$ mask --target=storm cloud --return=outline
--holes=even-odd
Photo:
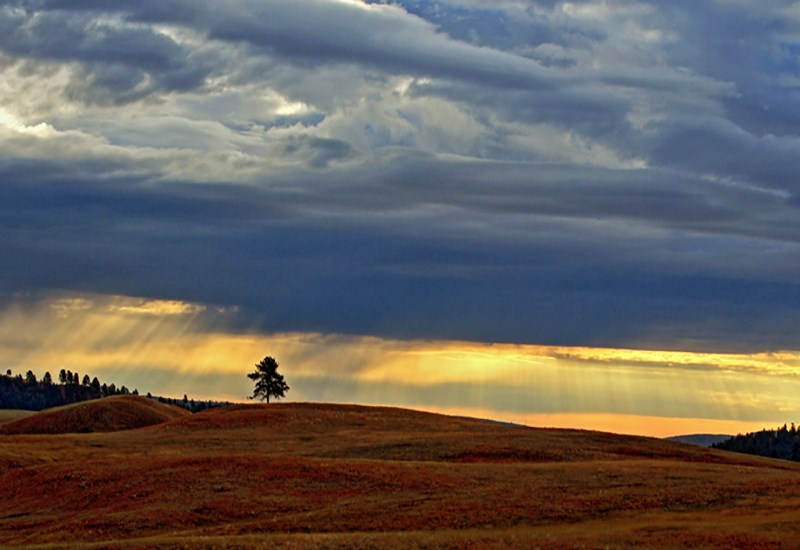
[[[799,349],[800,258],[798,81],[800,12],[793,3],[593,1],[487,2],[476,0],[373,2],[354,0],[257,0],[144,2],[16,0],[0,6],[0,293],[5,300],[52,291],[118,294],[237,307],[241,329],[566,345],[619,346],[729,351]]]

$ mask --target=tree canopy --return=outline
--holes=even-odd
[[[271,356],[267,356],[255,365],[255,370],[247,375],[255,384],[253,394],[249,399],[259,399],[264,400],[269,404],[271,396],[277,399],[285,397],[285,392],[290,389],[286,383],[283,376],[277,372],[278,364],[276,360]]]
[[[764,430],[739,435],[713,445],[714,448],[730,451],[796,461],[800,461],[800,430],[792,423],[790,429],[786,424],[775,430]]]

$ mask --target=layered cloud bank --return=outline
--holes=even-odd
[[[49,290],[132,295],[238,309],[233,328],[286,333],[333,333],[392,338],[739,352],[798,349],[800,274],[798,65],[800,12],[794,3],[711,0],[705,2],[468,0],[375,2],[354,0],[102,1],[15,0],[0,6],[0,293],[7,304],[28,301]]]

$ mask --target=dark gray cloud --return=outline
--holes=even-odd
[[[696,117],[690,120],[678,119],[653,125],[651,137],[654,145],[649,157],[655,162],[669,166],[677,166],[693,172],[713,174],[730,179],[739,179],[758,186],[790,192],[795,194],[800,190],[795,175],[800,173],[800,137],[794,136],[779,138],[773,135],[758,136],[747,132],[725,119],[714,117]]]
[[[773,265],[774,273],[764,281],[765,264],[754,266],[757,278],[747,277],[743,266],[726,266],[717,258],[706,258],[707,266],[695,265],[694,247],[709,247],[709,255],[726,243],[696,237],[672,238],[661,250],[647,250],[654,240],[643,237],[640,243],[615,242],[599,223],[594,237],[585,228],[543,223],[542,216],[634,219],[641,214],[631,193],[620,192],[618,199],[605,195],[572,207],[593,212],[547,212],[547,207],[515,205],[522,225],[531,225],[523,238],[503,237],[503,226],[494,227],[500,234],[449,224],[446,219],[417,217],[401,224],[403,211],[414,209],[399,198],[371,208],[351,200],[341,181],[327,181],[332,193],[319,192],[316,217],[300,215],[311,205],[304,196],[315,188],[300,187],[280,193],[250,186],[204,186],[202,193],[186,183],[149,187],[130,180],[94,185],[47,179],[39,184],[4,185],[2,257],[13,258],[0,274],[2,288],[51,288],[175,298],[242,307],[242,326],[254,324],[269,330],[309,330],[393,336],[628,346],[655,344],[668,347],[676,335],[700,349],[744,349],[797,346],[794,335],[777,329],[799,316],[784,306],[800,297],[800,287],[790,280],[797,266],[798,246],[793,246],[794,265]],[[492,209],[489,198],[463,198],[473,221],[489,224],[508,215],[508,208]],[[667,227],[681,217],[714,225],[711,217],[675,212]],[[386,189],[396,188],[410,173],[390,177]],[[581,194],[571,188],[561,202],[568,204]],[[427,204],[456,203],[431,195]],[[541,192],[554,203],[555,188]],[[736,333],[736,343],[721,337]],[[676,207],[689,199],[672,198]],[[415,182],[430,190],[433,182]],[[3,180],[22,179],[6,173]]]
[[[139,2],[22,0],[0,6],[0,295],[61,290],[112,293],[240,306],[242,328],[533,343],[731,350],[798,348],[796,303],[800,292],[800,226],[797,215],[796,51],[800,11],[787,4],[652,2],[494,2],[466,0],[364,4],[353,0]]]
[[[50,18],[70,22],[70,36],[64,38],[71,46],[62,51],[57,44],[45,43],[44,51],[59,51],[68,56],[76,44],[87,41],[87,30],[77,22],[103,12],[119,14],[127,21],[187,25],[214,40],[245,44],[268,53],[315,64],[333,62],[366,64],[380,69],[420,75],[444,75],[457,78],[480,79],[486,84],[495,86],[540,87],[556,76],[532,61],[489,48],[479,48],[441,36],[433,26],[394,7],[367,8],[355,2],[334,2],[315,0],[292,3],[276,0],[260,1],[241,0],[229,3],[203,2],[143,2],[126,6],[114,1],[76,4],[69,2],[28,2],[33,6],[56,9],[55,13],[14,11],[6,25],[11,30],[22,27],[45,28]],[[117,46],[137,37],[149,46],[149,61],[158,65],[164,63],[163,39],[134,35],[145,31],[135,28],[100,41],[99,47],[106,41],[110,47],[101,55],[116,61],[126,52]],[[36,51],[23,44],[15,50]]]
[[[630,135],[630,126],[627,118],[630,113],[631,105],[629,101],[604,93],[599,93],[587,87],[565,87],[556,94],[521,91],[512,89],[503,91],[491,90],[449,82],[426,83],[414,85],[410,92],[422,96],[432,96],[442,97],[468,105],[473,109],[480,108],[507,121],[522,121],[530,123],[546,123],[569,129],[594,138],[618,139]]]
[[[121,21],[99,21],[94,14],[85,12],[67,13],[60,11],[31,11],[6,7],[0,8],[0,49],[8,55],[29,59],[81,64],[68,89],[69,98],[83,101],[120,102],[133,101],[157,92],[184,91],[200,87],[211,72],[210,60],[191,59],[192,54],[163,34],[141,25],[128,25]]]

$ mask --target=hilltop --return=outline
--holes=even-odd
[[[57,549],[99,543],[105,548],[126,547],[407,547],[516,547],[595,548],[608,546],[766,548],[790,547],[800,536],[800,465],[656,439],[577,430],[536,429],[394,408],[315,404],[236,405],[183,416],[141,429],[108,433],[0,436],[0,538],[9,549],[40,544]],[[106,399],[112,409],[125,402]]]

